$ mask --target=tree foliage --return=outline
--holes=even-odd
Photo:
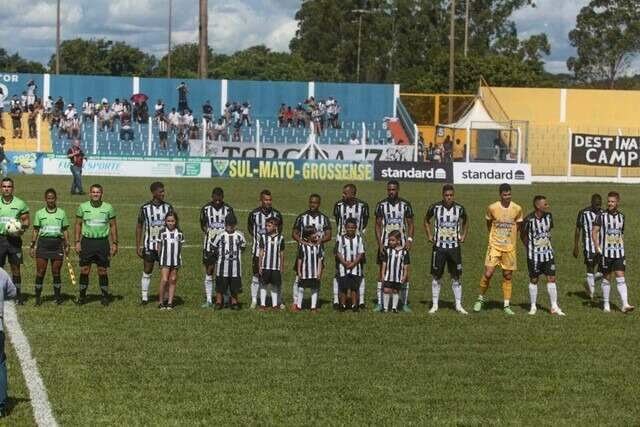
[[[591,0],[589,4],[582,8],[577,18],[576,28],[569,33],[570,42],[577,50],[577,56],[568,58],[567,65],[569,70],[573,71],[577,80],[588,83],[606,82],[608,88],[614,88],[617,79],[628,70],[632,59],[640,50],[640,0]]]
[[[27,60],[23,58],[17,53],[11,55],[4,49],[0,48],[0,70],[5,72],[24,73],[45,73],[46,71],[45,67],[41,64],[37,62]]]

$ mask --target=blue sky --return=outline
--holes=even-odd
[[[166,50],[167,40],[168,0],[62,0],[62,38],[102,38],[125,41],[148,52],[161,56]],[[294,17],[301,0],[209,0],[209,43],[216,51],[228,53],[257,44],[265,44],[273,50],[286,51],[296,28]],[[4,0],[0,17],[0,46],[13,53],[17,51],[26,58],[46,63],[54,51],[55,39],[55,0]],[[552,54],[546,59],[546,69],[552,72],[566,72],[566,60],[574,51],[569,44],[567,34],[575,26],[575,17],[581,7],[587,4],[589,0],[536,0],[537,7],[520,10],[513,16],[522,37],[541,32],[547,32],[552,46]],[[198,0],[174,0],[173,35],[174,43],[192,42],[197,40]]]

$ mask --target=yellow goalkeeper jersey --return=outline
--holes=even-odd
[[[512,201],[508,207],[503,207],[500,200],[488,206],[485,218],[492,222],[489,238],[489,247],[498,251],[507,252],[515,250],[516,248],[518,234],[517,229],[517,224],[523,221],[523,212],[521,207]]]

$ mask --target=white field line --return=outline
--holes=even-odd
[[[29,393],[36,423],[41,427],[55,427],[58,425],[54,417],[45,386],[39,373],[36,360],[32,356],[31,349],[28,340],[23,331],[18,319],[14,303],[8,301],[5,305],[4,321],[8,331],[11,342],[17,354]]]

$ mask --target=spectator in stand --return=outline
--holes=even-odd
[[[426,156],[426,160],[430,161],[433,160],[433,155],[434,149],[433,144],[431,141],[428,146]]]
[[[322,133],[321,116],[322,114],[319,108],[314,108],[311,113],[314,129],[314,133],[318,134],[318,135]]]
[[[240,130],[242,126],[242,119],[241,119],[239,111],[235,110],[233,113],[233,128],[234,128],[232,136],[232,141],[236,142],[240,142],[241,141],[241,137]]]
[[[224,111],[223,112],[226,123],[231,123],[233,110],[233,107],[228,101],[225,105]]]
[[[286,106],[283,102],[280,107],[278,111],[278,126],[281,127],[285,127],[286,125],[285,115],[287,110]]]
[[[211,139],[214,141],[219,141],[220,139],[223,141],[227,141],[228,139],[228,135],[227,128],[222,118],[219,118],[217,122],[214,126],[211,132]]]
[[[184,112],[184,111],[189,109],[188,103],[187,99],[188,89],[187,85],[183,82],[182,81],[178,87],[177,86],[178,96],[178,111]]]
[[[433,147],[432,159],[434,162],[441,163],[443,159],[443,150],[440,144],[436,144],[434,148]]]
[[[22,138],[22,130],[21,125],[22,113],[22,109],[19,103],[15,103],[11,109],[10,114],[12,121],[13,134],[13,138]]]
[[[26,101],[26,106],[30,106],[35,104],[37,97],[36,90],[37,92],[37,86],[34,80],[30,80],[27,82]]]
[[[359,139],[358,139],[356,134],[354,133],[353,132],[350,136],[349,143],[351,145],[359,145],[360,143]]]
[[[205,121],[207,125],[213,121],[213,108],[209,100],[208,99],[202,107],[203,118]]]
[[[62,97],[60,96],[58,96],[54,104],[54,109],[59,111],[61,113],[63,112],[64,106],[64,101]]]
[[[47,96],[49,97],[45,101],[44,99],[43,110],[43,120],[50,120],[53,109],[53,100],[51,96]]]
[[[195,120],[193,115],[192,114],[191,110],[186,110],[183,116],[183,121],[184,129],[189,130],[194,126]]]
[[[121,141],[134,141],[134,130],[133,132],[131,117],[129,113],[123,113],[121,119],[121,125],[119,135]]]
[[[453,156],[452,158],[453,152],[453,144],[450,136],[448,135],[447,135],[443,143],[443,158],[444,162],[452,162]]]
[[[73,178],[71,189],[71,195],[80,195],[84,194],[82,186],[82,170],[86,157],[80,146],[80,140],[75,138],[72,145],[67,152],[67,156],[70,161],[70,168]]]
[[[54,126],[55,127],[60,128],[62,124],[62,112],[56,109],[53,109],[49,119],[50,121],[50,131],[53,131]]]
[[[27,108],[27,92],[25,91],[23,91],[20,98],[20,104],[24,112]]]
[[[92,99],[92,97],[87,97],[85,102],[82,105],[82,116],[83,120],[92,121],[94,117],[95,113],[95,105]]]
[[[457,152],[460,153],[461,151],[464,155],[464,146],[460,147],[461,145],[462,144],[460,139],[456,139],[455,144],[459,148]],[[461,158],[460,156],[454,156],[454,161],[458,161],[462,159]]]
[[[309,123],[309,119],[303,106],[300,102],[297,107],[294,115],[295,119],[295,127],[308,127]]]
[[[158,124],[159,134],[160,146],[163,150],[167,149],[168,134],[168,130],[170,126],[170,122],[163,114],[159,114],[156,119]]]
[[[188,135],[189,139],[199,139],[199,129],[198,124],[194,121],[192,120],[191,124],[188,129]]]
[[[284,121],[286,126],[289,127],[293,127],[294,125],[294,112],[290,105],[288,106],[284,114]]]
[[[122,102],[117,97],[111,107],[112,110],[114,114],[114,118],[120,120],[124,110],[124,106]]]
[[[180,128],[180,115],[176,110],[175,108],[172,108],[171,112],[168,116],[168,120],[170,124],[170,129],[175,132],[176,131]]]
[[[2,175],[3,178],[7,176],[8,173],[7,162],[6,154],[4,148],[6,141],[4,136],[0,136],[0,168]]]
[[[250,115],[250,111],[251,107],[249,103],[245,101],[240,109],[241,113],[241,124],[245,124],[249,127],[251,126]]]
[[[37,126],[36,124],[38,112],[36,109],[34,104],[32,104],[27,107],[29,111],[28,118],[28,126],[29,138],[37,138],[37,129],[36,131]]]
[[[113,132],[114,118],[114,114],[110,108],[108,103],[103,102],[101,110],[98,114],[99,122],[99,130],[103,132],[105,128],[110,132]]]
[[[187,137],[186,131],[180,129],[177,134],[176,136],[176,140],[177,150],[180,151],[184,151],[188,150],[189,145]]]
[[[158,100],[154,107],[154,117],[157,117],[161,115],[164,115],[164,108],[165,106],[161,99],[158,99]]]
[[[425,159],[425,142],[423,136],[421,132],[419,132],[418,143],[418,158],[422,161],[426,160]]]

